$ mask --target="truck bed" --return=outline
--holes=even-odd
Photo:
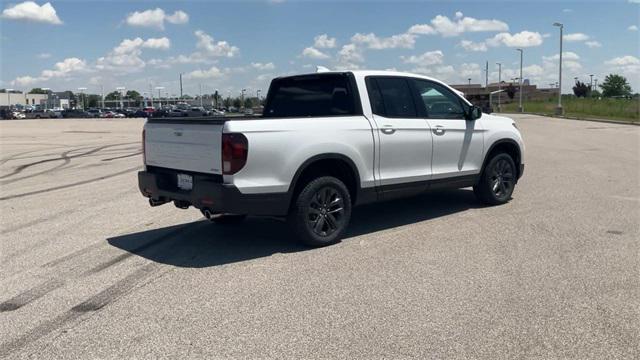
[[[246,116],[216,116],[194,117],[149,117],[147,121],[148,123],[163,124],[211,124],[222,125],[228,121],[256,120],[263,117],[260,115],[248,115]]]

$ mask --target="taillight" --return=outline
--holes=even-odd
[[[248,143],[247,139],[243,134],[237,133],[227,133],[222,135],[222,173],[228,175],[234,174],[241,170],[246,163],[248,154]]]
[[[146,131],[147,130],[143,129],[142,134],[142,150],[143,160],[143,164],[146,165]]]

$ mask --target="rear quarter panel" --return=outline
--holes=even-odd
[[[372,127],[364,116],[343,117],[296,118],[262,119],[237,121],[230,121],[225,124],[224,133],[241,132],[248,138],[248,157],[246,165],[237,174],[224,176],[224,181],[235,185],[244,194],[287,192],[297,170],[309,159],[317,155],[335,153],[343,155],[352,160],[358,170],[362,188],[374,186],[373,164],[374,160],[374,145]]]

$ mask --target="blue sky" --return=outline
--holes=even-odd
[[[118,85],[143,92],[161,85],[169,95],[179,93],[178,74],[183,73],[185,93],[196,94],[201,84],[207,94],[218,88],[223,94],[236,94],[243,88],[266,91],[270,79],[278,75],[311,72],[317,64],[333,69],[391,69],[422,73],[451,83],[484,82],[484,63],[489,60],[489,80],[498,81],[496,61],[503,64],[503,81],[517,76],[519,56],[515,48],[524,47],[524,77],[543,87],[557,80],[559,30],[551,24],[558,21],[564,24],[564,92],[570,91],[574,76],[588,82],[590,73],[600,80],[608,73],[621,73],[628,78],[635,91],[640,90],[640,8],[637,0],[596,2],[520,1],[413,2],[375,1],[328,2],[324,1],[265,1],[224,2],[186,1],[100,1],[2,2],[0,33],[2,43],[0,87],[23,89],[46,87],[58,90],[88,87],[88,92],[113,91]]]

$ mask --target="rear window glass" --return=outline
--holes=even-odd
[[[264,117],[306,117],[355,115],[355,108],[354,97],[349,85],[349,78],[344,74],[321,75],[294,77],[274,80],[270,89],[269,99],[264,111]]]

